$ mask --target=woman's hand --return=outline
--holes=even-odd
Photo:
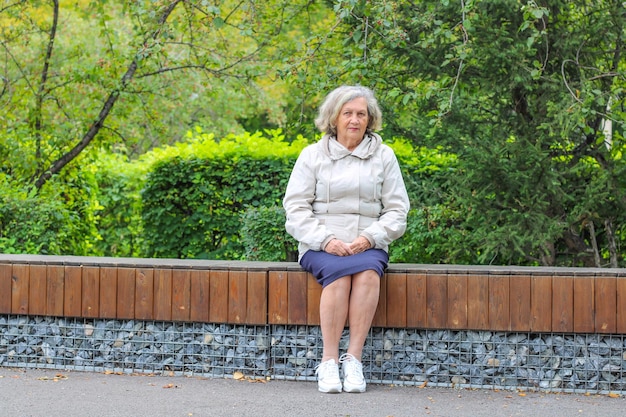
[[[329,242],[324,249],[325,252],[339,256],[347,256],[352,255],[363,252],[371,248],[369,240],[362,236],[358,236],[352,243],[348,244],[338,239],[334,239]]]
[[[370,249],[371,247],[370,243],[368,239],[362,236],[358,236],[349,246],[353,254],[355,254],[363,252],[366,250]]]
[[[338,239],[332,239],[326,246],[324,249],[325,252],[339,256],[348,256],[354,254],[350,246],[344,242]]]

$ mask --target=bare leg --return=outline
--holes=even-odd
[[[346,276],[339,279],[325,287],[322,291],[320,302],[320,324],[322,333],[323,345],[323,353],[322,362],[332,359],[338,362],[339,342],[346,323],[349,305],[351,286],[351,276]]]
[[[363,347],[368,334],[377,308],[380,291],[380,277],[374,270],[367,270],[353,275],[352,280],[352,286],[349,304],[349,318],[350,336],[349,340],[348,353],[352,354],[357,360],[361,361]]]

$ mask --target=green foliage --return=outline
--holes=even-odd
[[[349,0],[318,2],[277,0],[124,2],[84,0],[61,3],[55,21],[53,1],[8,2],[0,11],[0,43],[7,58],[0,62],[0,171],[2,198],[0,234],[4,251],[109,255],[244,258],[240,216],[249,209],[277,206],[293,159],[306,142],[297,133],[313,139],[315,110],[325,93],[342,83],[360,83],[375,89],[385,117],[383,138],[407,138],[409,146],[393,140],[414,207],[406,236],[392,248],[394,258],[409,262],[598,266],[626,266],[626,164],[624,157],[626,122],[626,61],[622,58],[626,34],[626,14],[622,1],[445,1]],[[281,126],[289,139],[264,141],[261,135],[247,135],[243,129],[260,129]],[[191,126],[202,126],[216,137],[197,131],[187,135]]]
[[[404,235],[390,246],[390,262],[399,263],[416,263],[439,264],[453,263],[460,264],[470,264],[475,261],[479,246],[471,246],[467,244],[467,237],[462,229],[458,227],[463,218],[462,213],[443,206],[435,206],[433,207],[423,207],[410,210],[407,221],[407,229]]]
[[[622,2],[609,0],[597,2],[551,0],[543,3],[508,0],[456,3],[431,0],[419,2],[346,0],[334,5],[343,23],[334,35],[343,40],[347,50],[361,50],[340,66],[328,68],[332,75],[359,80],[375,88],[386,111],[387,131],[431,148],[440,147],[457,158],[454,170],[445,174],[438,190],[439,201],[427,200],[429,214],[440,204],[463,215],[453,224],[466,247],[476,248],[474,263],[586,266],[623,266],[624,258],[616,248],[623,246],[626,203],[620,178],[624,171],[624,150],[626,66],[622,57],[626,31],[626,16]],[[445,252],[449,254],[458,242],[453,239]]]
[[[63,178],[59,179],[56,188],[48,187],[38,193],[29,188],[5,181],[0,184],[0,253],[18,253],[60,255],[93,255],[95,242],[99,237],[95,228],[94,212],[97,205],[93,178],[88,172],[84,173],[66,172]]]
[[[297,261],[297,242],[285,232],[285,213],[283,208],[279,206],[268,207],[248,208],[242,216],[241,220],[242,224],[240,233],[242,242],[245,248],[245,259],[252,261]]]
[[[323,6],[304,1],[269,0],[223,1],[216,4],[202,0],[178,1],[134,1],[130,2],[82,0],[77,2],[17,1],[0,7],[0,44],[8,59],[0,61],[0,130],[4,133],[0,140],[0,170],[8,172],[17,179],[36,183],[37,187],[62,170],[80,154],[93,151],[92,157],[102,149],[124,150],[127,157],[136,158],[153,147],[179,142],[193,125],[201,125],[220,136],[243,132],[246,126],[285,126],[286,108],[295,106],[286,85],[274,76],[283,53],[300,49],[300,34],[313,30],[303,22],[314,20],[328,12]]]
[[[130,162],[118,154],[101,151],[93,165],[96,169],[96,178],[98,185],[98,197],[99,207],[95,214],[98,231],[101,237],[95,244],[94,251],[100,256],[123,257],[134,257],[141,256],[143,237],[143,226],[141,216],[141,190],[144,184],[146,172],[149,165],[142,160]]]
[[[301,137],[290,144],[286,143],[280,130],[226,137],[218,141],[197,128],[187,142],[161,149],[156,149],[143,159],[152,165],[143,193],[143,219],[146,256],[277,261],[296,260],[296,243],[284,231],[284,214],[281,203],[285,187],[293,164],[300,151],[309,142]],[[425,148],[415,149],[407,141],[396,139],[388,142],[395,152],[401,164],[411,199],[415,205],[434,200],[444,186],[441,175],[454,167],[455,157],[442,152]],[[418,223],[417,216],[412,216],[408,234],[393,250],[395,262],[443,262],[453,259],[467,259],[468,248],[461,256],[442,247],[456,231],[444,226],[458,221],[458,214],[445,210]],[[436,228],[431,227],[437,222],[443,225]],[[439,238],[435,236],[437,232],[443,232]]]
[[[228,137],[216,142],[211,135],[199,135],[186,144],[164,150],[169,157],[162,156],[149,173],[142,195],[145,250],[146,256],[184,258],[242,259],[246,251],[240,237],[241,216],[248,207],[269,207],[280,204],[293,163],[305,143],[303,139],[292,144],[285,143],[279,131],[271,131],[268,139],[259,133]]]

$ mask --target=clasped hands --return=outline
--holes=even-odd
[[[371,248],[369,240],[363,236],[359,236],[352,243],[347,243],[335,238],[328,243],[324,249],[325,252],[339,256],[347,256],[357,254]]]

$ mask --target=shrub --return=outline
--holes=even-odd
[[[148,165],[141,160],[130,162],[124,159],[121,155],[102,151],[98,155],[95,162],[98,187],[98,199],[99,205],[96,213],[96,225],[101,238],[96,242],[94,251],[100,256],[125,257],[132,257],[141,256],[143,236],[143,226],[141,216],[141,200],[140,191],[143,186]]]
[[[86,171],[83,176],[68,170],[66,174],[55,179],[54,184],[49,184],[38,192],[32,188],[0,181],[0,252],[53,255],[93,255],[93,243],[99,238],[94,225],[95,192],[91,176]]]
[[[142,211],[146,256],[155,257],[226,259],[244,259],[246,251],[240,237],[241,216],[248,207],[270,207],[280,204],[293,163],[305,142],[302,138],[294,144],[285,143],[280,131],[270,131],[269,138],[260,133],[231,136],[216,142],[211,135],[200,135],[191,139],[188,145],[157,151],[163,155],[148,174],[146,185],[142,193],[143,204]]]
[[[284,226],[285,222],[285,212],[283,208],[278,206],[270,207],[251,207],[246,210],[242,216],[241,236],[242,242],[245,248],[245,256],[246,260],[255,261],[297,261],[297,243],[286,231]]]

